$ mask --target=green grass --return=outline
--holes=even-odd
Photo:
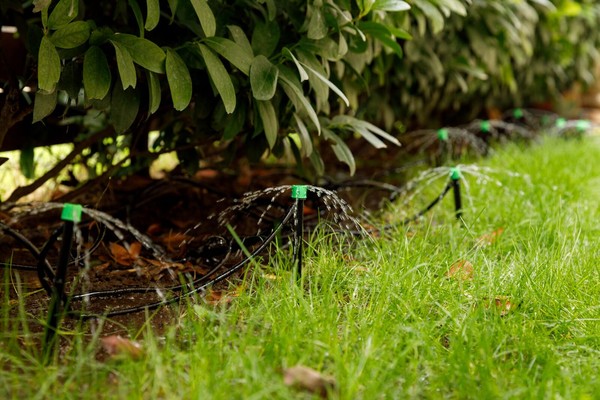
[[[247,278],[240,295],[229,304],[214,306],[196,298],[182,306],[182,315],[163,336],[146,331],[134,332],[147,351],[141,360],[122,359],[99,362],[93,358],[97,345],[75,335],[71,352],[47,368],[39,364],[32,349],[19,345],[24,335],[5,331],[0,346],[0,398],[254,399],[312,398],[310,394],[284,386],[281,370],[301,363],[336,378],[338,389],[331,397],[345,399],[414,398],[488,399],[492,398],[573,399],[597,399],[600,392],[600,248],[598,219],[600,212],[600,143],[591,138],[581,142],[552,139],[525,149],[509,146],[481,164],[499,171],[492,176],[501,182],[478,183],[467,175],[471,192],[466,203],[464,227],[453,219],[451,196],[433,210],[421,224],[395,230],[388,238],[355,243],[349,248],[320,234],[307,246],[304,290],[293,284],[287,255],[275,256],[269,268],[256,269]],[[475,269],[472,281],[448,278],[446,274],[452,264],[460,259],[469,260]],[[494,243],[477,247],[478,238],[499,228],[505,229]],[[494,305],[496,297],[513,305],[506,314]],[[399,216],[403,211],[392,207],[386,215]],[[502,173],[506,170],[520,173],[520,177]]]

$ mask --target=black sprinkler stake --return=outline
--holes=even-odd
[[[460,168],[456,167],[451,169],[450,175],[451,177],[454,197],[455,209],[455,215],[458,220],[462,220],[462,203],[460,185],[461,174],[459,169]]]
[[[60,250],[58,263],[53,283],[47,322],[45,330],[43,345],[43,351],[44,363],[48,364],[54,353],[56,346],[56,335],[62,314],[63,306],[66,302],[66,297],[64,291],[67,270],[74,232],[74,225],[81,220],[82,206],[68,203],[64,205],[61,217],[64,222],[62,237],[62,245]]]
[[[296,228],[294,252],[293,260],[296,265],[296,279],[300,282],[302,274],[302,270],[303,236],[303,225],[304,205],[304,201],[307,197],[307,185],[292,185],[292,198],[296,200],[296,216],[295,220]]]

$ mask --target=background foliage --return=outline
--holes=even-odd
[[[116,147],[130,149],[129,171],[143,168],[157,155],[147,151],[149,131],[161,132],[149,146],[156,152],[176,151],[182,167],[192,172],[202,165],[232,165],[246,159],[257,161],[267,154],[295,157],[299,165],[312,165],[311,171],[322,174],[325,167],[321,154],[331,152],[353,172],[356,164],[347,141],[360,136],[378,149],[396,141],[398,129],[466,120],[491,107],[506,107],[547,99],[578,82],[591,83],[599,38],[600,6],[591,1],[510,0],[501,2],[478,0],[292,0],[284,2],[272,0],[103,0],[95,2],[72,0],[3,1],[0,10],[1,25],[19,28],[12,38],[3,33],[0,80],[3,87],[2,112],[6,127],[0,130],[0,142],[10,135],[10,128],[24,118],[42,129],[66,125],[79,143],[69,161],[85,164],[95,173],[114,173]],[[22,169],[31,168],[35,138],[31,138],[22,155]],[[13,48],[15,43],[27,51],[21,64]],[[35,88],[31,95],[20,92],[24,86]]]

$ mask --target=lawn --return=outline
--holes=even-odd
[[[343,399],[410,398],[530,398],[595,399],[600,391],[600,248],[598,219],[600,215],[600,139],[590,136],[581,140],[548,139],[527,147],[508,145],[478,164],[478,171],[490,179],[474,176],[464,167],[464,224],[455,219],[450,195],[418,223],[399,227],[378,238],[359,240],[349,244],[323,231],[312,238],[305,247],[305,273],[302,287],[292,281],[289,250],[273,256],[268,265],[256,267],[217,302],[194,297],[180,306],[179,316],[165,332],[153,333],[148,326],[130,333],[145,352],[140,358],[124,356],[97,361],[98,340],[71,332],[73,348],[49,366],[41,366],[23,331],[8,330],[6,301],[0,314],[3,330],[0,345],[0,398],[250,399],[313,398],[305,389],[284,384],[285,369],[298,365],[309,367],[336,381],[326,396]],[[399,221],[422,206],[444,186],[446,177],[435,181],[405,207],[401,200],[384,211],[383,218]]]

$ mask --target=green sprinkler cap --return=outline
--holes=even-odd
[[[565,127],[567,122],[565,118],[558,118],[555,123],[555,126],[560,129],[564,128]]]
[[[292,193],[291,197],[294,199],[299,199],[303,200],[307,198],[307,191],[308,185],[293,185],[292,188]]]
[[[454,167],[450,169],[450,178],[455,181],[461,179],[461,175],[460,168],[458,167]]]
[[[480,130],[484,133],[489,133],[491,130],[491,124],[489,120],[482,120],[480,124]]]
[[[78,204],[65,203],[62,211],[61,218],[64,221],[69,221],[77,223],[81,221],[82,209],[82,205]]]
[[[513,117],[517,119],[520,119],[524,117],[524,114],[522,109],[521,108],[517,108],[513,110]]]
[[[590,121],[586,120],[578,120],[576,123],[576,127],[579,132],[583,132],[588,130],[591,128],[591,124]]]
[[[437,131],[438,139],[442,141],[447,141],[448,139],[449,133],[447,129],[443,128]]]

